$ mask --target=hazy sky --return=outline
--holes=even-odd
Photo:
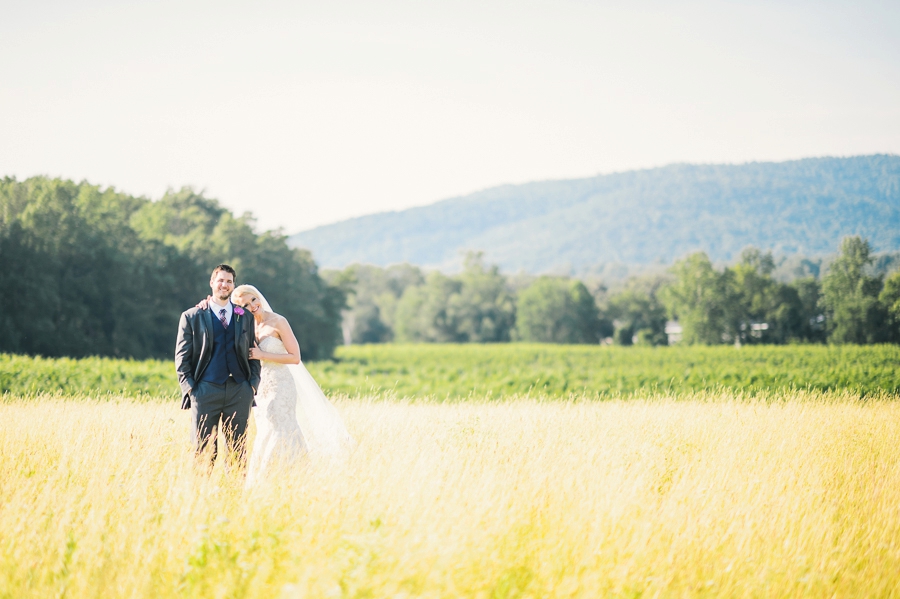
[[[357,215],[424,204],[499,184],[574,177],[681,162],[739,162],[900,151],[900,2],[849,1],[845,2],[598,2],[559,0],[542,2],[286,1],[222,2],[114,1],[0,2],[0,174],[22,178],[41,173],[110,186],[157,199],[170,187],[195,186],[237,212],[253,211],[261,229],[281,227],[288,233]]]

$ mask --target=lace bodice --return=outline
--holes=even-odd
[[[256,399],[258,408],[257,415],[264,417],[275,430],[293,430],[298,426],[295,413],[296,408],[297,394],[295,383],[287,365],[262,359],[261,364],[261,380]],[[260,350],[270,353],[286,354],[287,352],[282,341],[275,336],[269,336],[262,339],[259,343]]]
[[[260,349],[265,352],[280,354],[286,354],[288,353],[281,339],[273,335],[269,335],[261,339],[258,343]],[[263,364],[273,364],[275,363],[263,361]]]
[[[261,360],[261,381],[258,394],[265,396],[275,396],[279,390],[283,393],[288,392],[292,397],[294,394],[293,389],[294,385],[292,377],[286,365],[267,360]],[[267,336],[260,340],[258,345],[261,350],[268,353],[283,354],[288,353],[282,341],[274,336]]]

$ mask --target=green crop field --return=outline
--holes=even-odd
[[[442,345],[422,344],[350,346],[340,348],[334,361],[312,362],[306,365],[327,393],[351,396],[387,395],[399,398],[464,399],[468,397],[499,398],[514,396],[557,397],[583,396],[601,398],[655,394],[679,395],[704,391],[728,391],[751,395],[779,390],[846,391],[865,396],[900,394],[900,346],[795,346],[631,348],[529,344],[480,345]],[[36,358],[2,355],[0,359],[0,392],[22,395],[53,393],[88,395],[102,393],[135,397],[178,397],[173,363],[166,361],[136,361],[92,358],[80,360]]]
[[[702,391],[731,390],[750,394],[781,389],[808,389],[818,391],[850,391],[861,394],[900,393],[900,346],[774,346],[734,348],[730,346],[650,348],[511,344],[507,345],[378,345],[342,347],[338,362],[315,363],[311,369],[325,389],[350,395],[391,390],[399,397],[465,398],[471,395],[499,397],[526,394],[556,397],[575,395],[601,397],[655,393],[681,394]]]
[[[43,394],[57,394],[61,396],[79,396],[103,394],[131,397],[175,398],[179,395],[173,362],[153,360],[139,361],[92,357],[83,359],[59,358],[47,358],[0,354],[0,392],[8,395],[31,396]]]

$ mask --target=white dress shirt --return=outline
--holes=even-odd
[[[226,323],[226,328],[230,324],[233,313],[233,304],[229,301],[224,305],[220,305],[215,302],[215,300],[209,301],[209,306],[215,317],[221,320],[221,311],[224,307],[225,311],[224,315]]]

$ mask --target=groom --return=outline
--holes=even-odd
[[[176,342],[175,363],[182,394],[182,409],[190,409],[194,436],[194,447],[198,456],[209,450],[211,455],[210,468],[216,459],[216,440],[220,422],[224,432],[227,451],[242,465],[246,462],[245,439],[251,406],[260,381],[260,361],[249,359],[250,348],[255,339],[255,325],[253,316],[230,303],[230,297],[235,285],[235,270],[227,264],[221,264],[213,270],[210,281],[212,295],[206,308],[194,307],[182,313]]]

